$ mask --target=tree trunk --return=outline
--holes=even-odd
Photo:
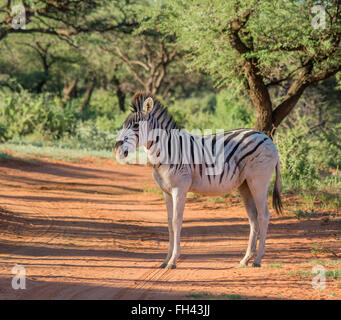
[[[272,137],[275,129],[272,120],[272,114],[267,112],[268,111],[264,109],[263,110],[261,105],[255,106],[257,105],[254,105],[256,109],[256,121],[254,127],[255,129],[263,132],[269,136],[270,137]]]
[[[119,88],[121,87],[118,87],[116,92],[118,100],[119,106],[120,111],[125,112],[125,102],[126,94]]]
[[[70,99],[71,95],[76,87],[78,80],[77,78],[73,80],[69,86],[65,87],[64,86],[63,93],[63,100],[65,104],[69,99]]]
[[[254,51],[252,38],[251,44],[244,42],[240,36],[239,31],[244,28],[248,20],[254,9],[249,9],[232,21],[229,25],[228,30],[224,27],[223,32],[228,31],[228,40],[231,46],[239,53],[241,57],[244,56],[243,69],[245,73],[248,85],[248,92],[256,111],[256,118],[255,129],[259,130],[272,137],[275,130],[297,104],[304,91],[309,85],[328,78],[334,75],[341,70],[341,65],[336,65],[331,68],[327,68],[313,73],[314,65],[316,61],[316,57],[312,56],[307,56],[302,63],[299,73],[295,77],[291,77],[292,82],[286,95],[280,104],[273,110],[268,87],[272,84],[276,84],[276,82],[265,84],[260,68],[261,65],[257,57],[248,57],[245,55]],[[341,40],[341,36],[337,35],[334,40],[335,51],[338,47]],[[328,55],[320,57],[318,60],[322,61],[327,59]],[[288,80],[289,76],[283,80]]]
[[[43,86],[45,85],[48,79],[49,75],[49,65],[47,63],[46,56],[42,56],[42,64],[44,69],[43,76],[37,85],[36,90],[36,91],[39,95],[42,91]]]
[[[87,86],[87,88],[85,93],[84,98],[79,110],[81,114],[82,113],[83,113],[91,98],[95,84],[94,82],[90,82]]]
[[[264,83],[262,78],[259,73],[258,67],[254,61],[246,61],[244,67],[246,72],[249,89],[249,95],[254,107],[256,111],[256,122],[254,128],[265,133],[271,137],[273,132],[272,104],[268,90]]]
[[[306,87],[302,85],[296,93],[287,97],[277,108],[273,110],[269,110],[267,106],[261,103],[261,99],[252,99],[256,112],[256,120],[254,128],[265,133],[272,138],[274,134],[276,129],[296,105],[298,102]],[[250,92],[250,96],[256,94],[261,96],[264,93],[256,91],[257,92]]]
[[[112,83],[116,86],[116,93],[118,100],[119,105],[119,109],[123,112],[125,112],[125,100],[126,96],[125,92],[121,89],[121,85],[119,79],[118,79],[115,74],[112,79]]]
[[[46,83],[48,79],[48,73],[46,72],[44,72],[44,74],[42,78],[38,83],[36,87],[36,93],[40,94],[41,92],[42,94],[42,89],[43,87]]]

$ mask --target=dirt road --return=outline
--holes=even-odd
[[[340,256],[341,224],[333,220],[325,221],[320,217],[299,221],[294,218],[273,216],[269,228],[267,249],[262,268],[236,268],[246,249],[249,229],[246,213],[237,198],[219,202],[202,197],[189,199],[185,210],[182,237],[182,255],[175,270],[158,269],[167,252],[168,236],[166,211],[164,202],[157,193],[145,193],[146,187],[156,186],[151,176],[152,169],[144,166],[123,166],[111,160],[88,159],[72,163],[42,159],[28,160],[18,159],[0,159],[0,299],[192,299],[210,297],[229,299],[341,299],[340,279],[327,278],[326,290],[315,290],[312,286],[313,277],[310,273],[314,265],[311,260],[336,261],[335,254]],[[12,269],[15,265],[24,266],[26,273],[26,289],[14,290],[11,285],[13,276]],[[311,250],[316,243],[327,246],[330,251],[317,258],[312,255]],[[336,269],[333,265],[324,264],[326,270]]]

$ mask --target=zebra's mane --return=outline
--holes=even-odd
[[[150,97],[153,99],[154,105],[153,109],[150,113],[157,121],[160,126],[160,128],[169,130],[177,128],[176,123],[173,118],[169,113],[167,108],[161,104],[161,103],[154,95],[144,92],[136,92],[132,98],[131,109],[132,113],[127,120],[130,118],[132,122],[134,118],[137,122],[143,114],[143,105],[146,99]]]

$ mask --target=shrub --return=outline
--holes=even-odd
[[[31,94],[24,90],[19,91],[21,92],[0,91],[0,135],[3,140],[34,134],[38,135],[44,139],[51,140],[60,138],[66,133],[71,133],[76,119],[76,114],[75,109],[71,103],[63,105],[61,100],[57,97],[49,94],[43,94],[37,95]]]
[[[212,129],[213,133],[217,129],[229,130],[244,127],[252,127],[253,120],[252,111],[246,107],[250,105],[247,100],[239,97],[239,101],[227,90],[219,92],[217,95],[210,93],[202,96],[179,100],[170,104],[169,108],[171,113],[179,126],[190,131],[194,129]]]
[[[330,131],[328,139],[318,131],[312,132],[309,126],[310,121],[309,116],[301,116],[297,110],[294,124],[291,122],[292,128],[280,128],[275,137],[275,142],[278,148],[281,164],[282,180],[286,189],[303,190],[314,190],[321,186],[321,184],[337,184],[340,179],[335,177],[331,170],[331,164],[337,165],[340,158],[340,150],[331,145],[336,137]],[[333,152],[329,151],[333,148]]]

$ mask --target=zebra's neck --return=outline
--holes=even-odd
[[[209,136],[199,136],[193,135],[182,129],[174,129],[168,130],[160,128],[155,128],[155,136],[146,144],[146,149],[149,161],[156,166],[167,164],[172,166],[176,166],[184,164],[193,164],[194,159],[199,157],[197,154],[203,145],[206,145],[205,153],[207,154],[211,148],[211,144],[206,140],[215,140],[215,135]],[[204,153],[200,152],[201,156]],[[195,157],[194,153],[196,153],[196,157]]]
[[[150,116],[153,120],[152,130],[153,129],[161,129],[167,131],[165,132],[170,132],[171,130],[178,129],[178,127],[172,116],[169,114],[167,108],[164,107],[160,105],[157,105],[151,113]]]
[[[184,164],[188,164],[194,167],[197,164],[205,165],[207,167],[211,167],[214,163],[218,163],[222,165],[226,161],[228,162],[242,142],[249,136],[261,133],[251,129],[240,129],[202,136],[194,135],[184,130],[175,129],[169,130],[164,130],[157,128],[155,138],[147,143],[147,154],[150,162],[155,165],[164,165],[177,166]]]

